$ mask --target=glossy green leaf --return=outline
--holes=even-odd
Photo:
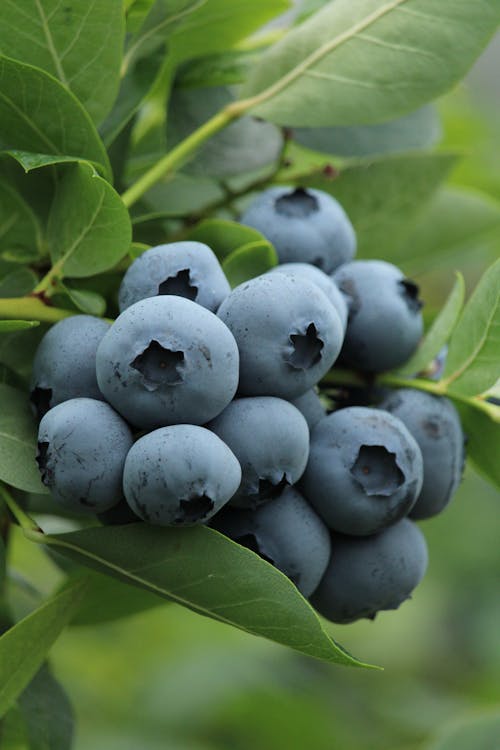
[[[282,125],[304,126],[353,125],[376,123],[402,115],[435,98],[449,89],[462,78],[494,33],[500,20],[500,3],[496,0],[483,0],[473,3],[467,0],[382,0],[334,0],[295,29],[262,56],[241,92],[242,98],[253,97],[252,113]]]
[[[465,395],[478,395],[489,389],[500,378],[500,260],[498,260],[483,276],[465,307],[451,338],[443,378],[450,391]]]
[[[250,279],[260,275],[268,271],[278,263],[278,257],[274,248],[266,241],[251,242],[235,250],[226,257],[222,263],[223,270],[232,288]]]
[[[357,236],[359,258],[382,258],[390,262],[399,257],[398,249],[411,232],[420,212],[439,185],[446,177],[456,161],[456,156],[448,154],[427,154],[423,153],[375,159],[344,169],[334,181],[321,171],[296,181],[329,192],[341,203],[353,223]]]
[[[37,465],[35,460],[37,437],[37,428],[28,401],[28,396],[8,385],[0,383],[0,480],[17,488],[29,492],[46,493],[46,489],[41,482]]]
[[[440,732],[439,738],[426,745],[423,750],[497,750],[500,733],[500,712],[493,712],[488,714],[476,715],[463,719]]]
[[[391,121],[373,125],[320,128],[298,128],[293,130],[293,138],[300,144],[313,150],[345,157],[361,157],[410,151],[429,148],[441,138],[441,125],[437,111],[432,105],[426,105],[413,112]]]
[[[100,121],[108,112],[117,92],[124,34],[124,22],[121,0],[108,0],[101,2],[94,0],[74,0],[70,3],[62,3],[54,0],[3,0],[3,21],[0,27],[0,48],[3,54],[47,71],[75,94],[95,121]]]
[[[457,273],[455,284],[445,304],[439,313],[414,354],[398,372],[402,375],[412,375],[424,370],[447,342],[454,329],[463,306],[465,294],[465,283],[462,275]]]
[[[201,242],[207,244],[214,252],[221,262],[234,251],[241,247],[250,243],[267,243],[271,248],[270,244],[259,231],[236,222],[222,219],[206,219],[198,224],[188,235],[189,240]]]
[[[131,227],[128,212],[116,191],[87,165],[77,164],[71,166],[59,183],[49,218],[47,237],[52,260],[62,276],[79,278],[94,275],[111,268],[125,256],[130,246],[131,238]]]
[[[24,720],[25,730],[29,743],[29,750],[70,750],[72,745],[74,721],[73,711],[68,696],[60,684],[53,676],[48,666],[44,664],[29,683],[18,699],[18,705]]]
[[[39,321],[15,320],[0,320],[0,333],[8,333],[30,329],[36,327],[40,325]]]
[[[22,166],[26,173],[39,169],[44,167],[77,162],[82,160],[74,156],[56,155],[31,152],[15,149],[10,149],[3,152],[17,161]],[[96,168],[100,168],[97,162],[92,162]]]
[[[316,614],[290,581],[275,568],[247,549],[236,544],[210,528],[203,526],[181,529],[163,528],[146,524],[134,524],[126,526],[104,527],[51,536],[45,540],[55,544],[62,553],[83,564],[188,607],[198,613],[235,626],[253,634],[263,636],[312,656],[329,661],[353,666],[361,664],[341,648],[328,636]]]
[[[40,230],[38,220],[30,207],[14,186],[5,181],[0,181],[0,250],[5,258],[5,252],[9,252],[14,256],[30,251],[37,257],[40,238]]]
[[[38,275],[28,268],[19,268],[4,276],[0,281],[0,298],[12,298],[25,296],[33,290],[38,281]]]
[[[75,96],[57,80],[42,70],[6,57],[0,56],[0,146],[5,150],[17,150],[52,156],[62,156],[88,160],[98,164],[109,175],[109,162],[105,149],[89,116]]]
[[[49,650],[74,614],[83,595],[85,583],[80,579],[49,599],[39,608],[15,625],[0,638],[0,716],[3,716],[33,678],[43,663]]]

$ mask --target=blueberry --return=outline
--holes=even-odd
[[[118,504],[123,497],[122,488],[122,475],[125,459],[133,441],[131,432],[125,421],[105,402],[87,398],[75,398],[57,405],[43,416],[39,428],[37,461],[43,482],[49,489],[54,500],[68,509],[99,513],[103,512]]]
[[[218,415],[233,398],[237,388],[239,359],[237,345],[229,330],[214,314],[193,302],[177,296],[162,296],[145,299],[132,305],[119,316],[101,342],[97,354],[97,377],[100,389],[107,399],[125,418],[138,427],[149,429],[176,423],[203,424]]]
[[[213,519],[212,526],[235,541],[247,547],[275,566],[291,579],[304,596],[310,596],[320,582],[329,560],[330,552],[330,536],[327,528],[311,507],[294,487],[287,487],[279,497],[253,511],[232,509],[227,507]]]
[[[343,330],[338,314],[319,287],[304,278],[294,278],[281,274],[266,274],[239,285],[220,306],[218,314],[234,335],[240,352],[240,373],[239,392],[244,395],[272,395],[290,399],[305,393],[323,377],[337,358],[343,340]]]
[[[185,424],[180,424],[158,429],[139,439],[131,449],[126,459],[123,480],[125,496],[132,510],[144,520],[161,525],[191,525],[208,521],[230,498],[238,488],[241,478],[241,469],[237,459],[225,443],[213,433],[202,427]]]
[[[123,277],[119,292],[119,306],[121,312],[133,304],[143,299],[161,295],[177,295],[193,301],[212,311],[216,311],[223,300],[230,292],[230,286],[215,255],[207,245],[197,242],[184,241],[156,246],[146,251],[133,262]]]
[[[311,389],[297,398],[291,400],[291,402],[302,414],[306,420],[307,423],[310,430],[326,415],[326,410],[322,403],[320,398],[314,389]]]
[[[39,419],[52,407],[69,399],[80,397],[103,399],[97,383],[95,368],[96,350],[101,340],[110,327],[104,320],[88,315],[75,315],[58,322],[49,329],[40,342],[34,358],[30,391],[30,399],[35,412]]]
[[[405,278],[403,274],[397,267],[383,261],[356,261],[343,266],[333,275],[338,287],[348,297],[349,317],[341,358],[346,365],[365,371],[379,372],[402,365],[416,349],[422,334],[423,327],[421,311],[422,304],[419,299],[417,285]]]
[[[351,222],[340,204],[328,194],[319,190],[289,186],[279,186],[270,188],[258,195],[242,216],[241,222],[258,230],[274,245],[281,263],[294,262],[304,262],[313,264],[326,273],[330,273],[343,263],[350,261],[354,257],[356,249],[356,238]]]
[[[346,534],[362,536],[375,533],[399,520],[411,510],[421,489],[423,477],[422,456],[417,443],[401,421],[387,412],[363,407],[348,407],[324,417],[312,431],[309,461],[301,482],[301,488],[308,500],[331,529]]]
[[[300,412],[291,404],[281,399],[272,397],[237,398],[217,417],[207,426],[226,443],[236,456],[242,467],[242,483],[230,503],[239,507],[253,508],[278,496],[285,486],[296,482],[302,474],[307,462],[309,450],[309,431],[306,421]]]
[[[401,420],[416,440],[422,452],[424,477],[422,489],[410,514],[413,519],[424,519],[438,514],[446,507],[460,483],[465,459],[464,450],[464,439],[459,416],[454,406],[448,399],[410,388],[396,390],[383,401],[380,406]]]
[[[403,519],[375,536],[356,538],[333,534],[331,542],[332,550],[330,561],[321,582],[311,598],[312,605],[326,618],[336,623],[345,624],[363,618],[373,619],[378,611],[396,609],[406,600],[425,574],[428,558],[425,540],[417,526],[407,519]]]
[[[335,308],[341,321],[344,331],[347,323],[347,317],[348,313],[346,299],[336,285],[332,278],[315,266],[308,263],[285,263],[274,267],[269,273],[279,272],[294,277],[305,278],[316,284],[323,291]]]

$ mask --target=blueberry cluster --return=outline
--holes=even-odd
[[[274,244],[281,264],[232,290],[211,248],[188,240],[147,249],[127,270],[119,291],[120,316],[111,324],[88,315],[75,315],[54,325],[41,341],[33,366],[31,401],[40,420],[37,459],[43,481],[57,503],[66,508],[97,514],[103,523],[145,522],[177,526],[205,523],[261,555],[287,575],[322,614],[336,622],[350,622],[404,602],[424,574],[427,562],[426,541],[412,520],[431,517],[446,507],[460,479],[463,462],[463,438],[458,417],[451,402],[411,388],[385,393],[381,404],[358,401],[328,413],[316,387],[336,362],[369,375],[402,365],[417,347],[423,330],[418,288],[391,264],[381,261],[354,261],[356,235],[343,209],[330,195],[311,189],[276,187],[263,192],[245,212],[241,222],[256,228]]]

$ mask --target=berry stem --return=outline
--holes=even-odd
[[[28,296],[20,298],[12,298],[0,299],[0,319],[9,320],[35,320],[43,322],[56,322],[64,318],[77,314],[77,311],[73,311],[55,307],[44,303],[38,296]]]
[[[10,493],[3,484],[0,484],[0,497],[8,508],[27,536],[35,534],[38,535],[44,534],[37,524],[16,502]]]

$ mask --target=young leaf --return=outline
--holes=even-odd
[[[86,314],[100,317],[104,315],[106,308],[106,301],[102,295],[91,290],[79,289],[72,288],[66,285],[62,285],[65,292],[77,309]]]
[[[13,320],[0,320],[0,333],[8,333],[30,329],[36,327],[40,325],[39,321]]]
[[[60,277],[64,276],[78,278],[94,275],[111,268],[127,254],[131,240],[131,227],[128,213],[121,199],[111,186],[94,172],[89,165],[75,164],[70,167],[59,183],[49,219],[47,234],[47,239],[53,264],[57,266]]]
[[[29,683],[41,666],[49,650],[64,628],[70,621],[78,606],[84,592],[85,582],[79,579],[49,599],[39,608],[22,620],[0,637],[0,716],[3,716]]]
[[[18,704],[24,721],[25,729],[29,742],[29,750],[70,750],[72,745],[74,720],[73,709],[66,693],[60,684],[51,673],[47,664],[44,664],[29,683],[18,699]]]
[[[45,537],[45,541],[55,545],[62,553],[83,564],[188,607],[198,613],[237,627],[253,634],[263,636],[307,654],[328,661],[357,667],[362,664],[335,643],[322,628],[320,620],[292,583],[276,569],[250,551],[236,544],[210,528],[203,526],[175,529],[144,524],[96,528]]]
[[[99,122],[106,115],[117,93],[124,34],[124,21],[122,9],[122,0],[107,0],[103,2],[84,0],[72,0],[71,4],[57,3],[52,0],[25,0],[21,3],[14,0],[5,0],[3,22],[0,26],[0,48],[3,54],[42,69],[49,73],[75,94],[95,121]]]
[[[291,32],[262,56],[241,92],[242,98],[248,98],[252,113],[282,125],[304,126],[353,125],[376,123],[404,114],[444,93],[463,77],[495,31],[500,19],[500,3],[496,0],[473,3],[468,0],[442,0],[438,3],[426,0],[334,0]]]
[[[0,298],[12,298],[25,296],[31,292],[37,284],[38,280],[37,274],[28,268],[22,267],[8,274],[0,280]]]
[[[441,126],[439,116],[434,106],[426,105],[413,112],[391,121],[373,125],[340,126],[327,128],[298,128],[293,130],[293,138],[299,144],[313,150],[345,157],[361,157],[402,152],[430,148],[441,138]]]
[[[357,236],[359,257],[367,258],[383,258],[391,263],[402,243],[410,233],[419,213],[438,186],[446,177],[456,161],[456,156],[448,154],[429,154],[423,153],[375,159],[344,169],[336,179],[332,180],[321,171],[296,181],[329,192],[341,203],[353,223]]]
[[[37,438],[37,431],[34,419],[25,394],[4,383],[0,383],[0,480],[17,488],[29,492],[46,494],[46,489],[41,482],[39,472],[35,461]]]
[[[212,249],[221,262],[234,251],[243,246],[252,243],[267,243],[271,247],[269,243],[258,230],[232,221],[221,219],[208,219],[199,223],[189,234],[188,239],[194,241],[205,243]]]
[[[489,389],[499,379],[500,371],[500,259],[489,268],[480,281],[465,308],[451,338],[443,378],[445,385],[453,392],[464,395],[478,395]]]
[[[16,149],[41,154],[56,156],[69,156],[98,163],[108,176],[110,171],[107,153],[89,116],[75,96],[53,77],[46,72],[7,57],[0,56],[0,146],[6,150]]]
[[[463,305],[465,294],[465,286],[463,276],[458,272],[454,286],[446,302],[414,354],[397,373],[404,375],[412,375],[425,369],[446,343],[455,327]]]
[[[254,241],[246,244],[235,250],[223,260],[222,267],[224,272],[232,288],[250,279],[260,275],[268,271],[278,263],[278,258],[274,248],[268,241]]]
[[[28,251],[33,251],[37,257],[40,238],[40,229],[38,220],[30,207],[12,185],[0,180],[0,249],[3,258],[6,251],[10,252],[13,256]]]

